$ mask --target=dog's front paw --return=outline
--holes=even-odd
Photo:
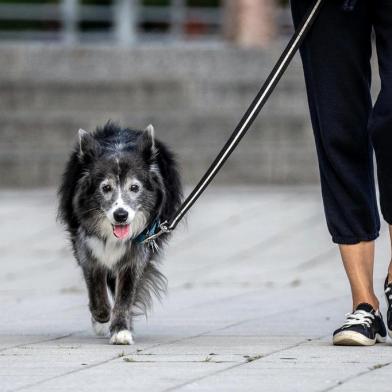
[[[110,322],[109,321],[105,323],[101,323],[97,321],[92,317],[91,319],[92,325],[94,331],[97,336],[108,336],[109,334],[109,326]]]
[[[134,343],[133,340],[132,333],[128,330],[122,330],[120,331],[115,333],[111,336],[110,343],[116,345],[130,345]]]

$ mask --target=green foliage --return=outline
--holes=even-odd
[[[170,5],[170,0],[144,0],[140,3],[142,3],[142,5],[151,6],[166,6]]]
[[[60,3],[60,0],[0,0],[0,3],[9,4],[49,4],[53,4]]]
[[[220,6],[221,2],[220,0],[187,0],[185,5],[192,7],[216,7]],[[152,6],[168,6],[171,4],[171,0],[143,0],[142,3],[143,5]]]
[[[222,1],[216,0],[187,0],[187,5],[191,7],[219,7],[221,2]]]
[[[85,5],[108,5],[112,4],[113,1],[111,0],[79,0],[80,4]]]
[[[0,3],[7,4],[60,4],[62,0],[0,0]],[[90,5],[109,5],[114,1],[112,0],[80,0],[78,1],[82,4]]]
[[[221,0],[187,0],[186,5],[193,7],[217,7],[221,5]],[[14,4],[21,3],[30,4],[51,3],[53,4],[62,2],[59,0],[0,0],[0,3],[7,3]],[[142,0],[141,3],[147,6],[168,6],[171,4],[171,0]],[[88,5],[92,4],[101,5],[108,5],[113,3],[113,0],[80,0],[80,3]]]

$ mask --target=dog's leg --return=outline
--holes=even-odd
[[[111,297],[114,301],[115,295],[116,278],[112,275],[112,274],[108,273],[107,278],[107,285],[109,289],[111,296]]]
[[[106,278],[107,280],[107,271],[100,266],[90,266],[82,268],[84,275],[88,291],[89,301],[89,307],[92,317],[91,317],[93,329],[97,335],[102,336],[108,335],[109,329],[110,316],[111,308],[108,296]]]
[[[135,270],[131,268],[127,268],[127,269],[119,271],[116,281],[116,293],[114,307],[112,313],[112,318],[110,328],[111,339],[109,340],[113,344],[133,344],[133,339],[131,331],[132,326],[131,311],[135,296],[137,279],[137,274]]]

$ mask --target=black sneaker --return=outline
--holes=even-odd
[[[386,341],[386,328],[380,312],[375,310],[370,304],[362,303],[357,306],[355,311],[346,315],[346,321],[343,326],[336,330],[333,335],[333,344],[336,345],[359,346],[369,346],[373,345],[377,342],[381,343]]]
[[[387,304],[388,307],[387,312],[387,327],[389,336],[392,338],[392,282],[388,284],[388,275],[387,277],[384,284],[384,291]]]

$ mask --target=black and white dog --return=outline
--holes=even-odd
[[[180,204],[182,196],[182,189],[176,163],[172,154],[164,144],[154,138],[154,128],[150,125],[143,131],[122,128],[110,122],[102,128],[98,128],[94,133],[79,130],[79,142],[68,161],[59,190],[59,217],[65,224],[70,235],[75,257],[82,268],[88,291],[93,328],[98,335],[110,334],[110,343],[115,344],[132,344],[132,317],[139,311],[145,312],[152,302],[152,294],[159,296],[166,289],[166,279],[158,269],[162,246],[170,234],[165,233],[157,239],[154,247],[142,241],[158,224],[168,219]],[[113,307],[108,294],[108,287],[114,299]]]

